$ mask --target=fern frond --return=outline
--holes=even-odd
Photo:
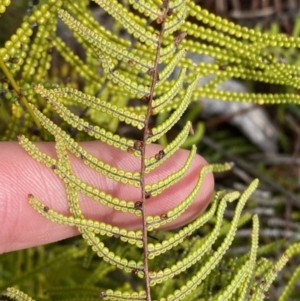
[[[12,299],[18,301],[35,301],[35,300],[23,292],[19,290],[12,287],[8,288],[7,289],[7,296]]]
[[[178,182],[188,171],[191,165],[193,159],[196,153],[196,146],[193,146],[187,159],[185,163],[179,170],[168,175],[168,176],[161,180],[153,184],[149,184],[145,185],[145,190],[153,196],[155,196],[161,193],[166,189]]]
[[[261,280],[259,285],[255,288],[255,292],[250,300],[260,301],[264,299],[271,285],[275,279],[277,275],[283,268],[291,257],[295,255],[300,253],[300,243],[298,242],[293,244],[289,247],[272,267]]]
[[[150,1],[141,0],[137,2],[138,1],[133,0],[129,0],[129,2],[135,10],[136,10],[140,13],[149,18],[152,20],[154,20],[161,16],[161,9],[157,7],[157,6],[150,3],[148,2]]]
[[[57,164],[57,161],[53,158],[46,154],[39,151],[37,147],[27,138],[26,137],[21,135],[22,136],[18,136],[18,140],[20,145],[38,162],[40,162],[44,164],[45,166],[50,167],[51,167]]]
[[[142,42],[151,47],[156,47],[158,43],[158,38],[155,34],[148,31],[145,27],[146,24],[144,19],[140,18],[139,16],[135,15],[124,8],[121,4],[114,0],[107,1],[105,0],[92,0],[100,6],[109,14],[123,26],[128,32],[128,33],[132,34],[135,39],[138,39]]]
[[[85,79],[89,81],[93,81],[93,82],[98,84],[99,85],[103,82],[103,78],[102,78],[94,71],[90,68],[75,54],[73,52],[66,44],[61,38],[56,36],[52,39],[51,43],[63,57],[74,69],[79,74]]]
[[[97,49],[95,49],[95,51],[100,58],[104,71],[109,79],[113,82],[111,83],[117,84],[124,90],[128,92],[132,95],[141,98],[145,95],[149,95],[150,91],[148,85],[145,85],[139,84],[135,81],[134,81],[130,79],[132,78],[128,77],[128,74],[115,70],[115,66],[110,58],[106,55],[102,53]]]
[[[170,89],[157,99],[153,101],[152,106],[152,111],[154,115],[160,112],[168,111],[176,107],[174,103],[175,102],[173,102],[169,100],[173,100],[175,96],[179,93],[182,87],[184,79],[185,79],[186,69],[182,69],[177,79]]]
[[[64,110],[61,113],[66,120],[73,126],[78,129],[83,130],[87,130],[89,135],[91,135],[103,142],[107,142],[107,144],[113,146],[122,150],[126,151],[134,148],[134,141],[120,136],[100,128],[99,126],[92,126],[87,122],[83,119],[72,113],[68,110]],[[44,115],[33,105],[29,104],[33,111],[35,115],[41,123],[50,133],[54,135],[59,131],[59,127],[55,124],[48,118]],[[133,153],[138,156],[139,152],[137,151]],[[63,115],[63,112],[66,113],[66,116]]]
[[[55,14],[62,5],[62,1],[56,1],[56,4],[52,3],[51,8],[53,14],[50,13],[49,9],[49,5],[45,4],[40,10],[36,10],[33,14],[27,18],[25,18],[25,22],[33,23],[36,22],[39,24],[38,29],[37,28],[38,34],[35,36],[34,43],[35,46],[30,48],[29,52],[27,54],[27,58],[23,65],[22,78],[27,83],[32,77],[35,81],[39,82],[46,76],[47,72],[50,68],[51,56],[49,52],[45,52],[44,49],[49,49],[52,47],[51,43],[51,39],[49,39],[49,32],[55,32],[57,19],[55,16]],[[32,64],[32,62],[38,62],[38,64]]]
[[[103,36],[106,40],[113,41],[121,46],[128,47],[132,44],[129,40],[125,39],[119,35],[115,32],[109,30],[103,26],[94,18],[92,11],[87,9],[84,11],[82,11],[82,8],[71,1],[68,1],[67,5],[66,6],[76,17],[80,22],[82,24],[94,32],[99,36]],[[58,14],[61,12],[59,10]]]
[[[119,200],[119,199],[108,194],[102,191],[97,188],[86,183],[80,179],[67,169],[64,165],[60,165],[55,159],[42,152],[31,142],[23,136],[19,136],[19,142],[22,147],[37,161],[42,163],[48,167],[52,168],[55,174],[56,174],[63,180],[65,184],[71,186],[85,195],[110,207],[115,209],[115,210],[132,213],[139,216],[140,214],[140,210],[136,210],[134,201]]]
[[[213,165],[208,165],[203,167],[200,173],[197,181],[193,189],[185,199],[178,205],[167,212],[163,218],[160,216],[147,216],[147,219],[148,231],[152,231],[152,230],[168,223],[174,220],[180,216],[192,203],[197,194],[198,194],[205,177],[209,173],[215,170]],[[224,171],[227,169],[230,169],[230,165],[227,165],[223,166],[223,170],[218,164],[217,170],[219,168]]]
[[[121,258],[121,257],[115,254],[106,247],[103,242],[102,243],[99,237],[98,237],[93,233],[88,231],[84,231],[82,234],[83,238],[87,241],[88,244],[92,246],[93,251],[100,257],[101,257],[106,261],[120,269],[124,270],[125,272],[132,273],[136,273],[139,277],[143,277],[144,273],[143,272],[144,268],[143,267],[143,262],[139,261],[137,262],[133,260],[129,260],[125,258]]]
[[[224,293],[219,296],[217,300],[220,301],[226,300],[230,300],[230,299],[234,292],[240,288],[239,296],[238,300],[241,301],[246,300],[251,288],[251,286],[253,283],[258,247],[259,229],[259,225],[258,216],[254,214],[253,219],[252,242],[249,259],[238,272],[238,273],[227,287]]]
[[[285,286],[283,291],[282,291],[278,300],[279,301],[286,301],[290,300],[290,295],[292,292],[296,284],[300,277],[300,266],[298,266],[293,273],[288,282]]]
[[[191,127],[192,126],[190,121],[188,121],[179,133],[166,147],[162,149],[164,156],[158,160],[155,156],[155,155],[145,159],[145,172],[147,173],[161,165],[164,162],[178,150],[182,144],[186,139],[190,131]]]
[[[270,270],[274,263],[266,258],[262,257],[257,263],[256,269],[255,272],[255,277],[260,277],[265,274],[266,274],[267,271]]]
[[[165,82],[167,78],[169,78],[171,74],[174,70],[176,66],[177,66],[179,62],[186,54],[186,49],[181,49],[183,50],[178,51],[173,57],[162,70],[159,74],[159,80],[157,84],[157,86],[158,88],[160,84]]]
[[[151,271],[150,278],[150,284],[153,285],[167,280],[183,272],[189,268],[197,262],[201,260],[202,256],[207,252],[210,251],[211,247],[217,238],[222,223],[222,219],[224,212],[226,208],[226,201],[232,201],[238,198],[239,194],[237,193],[233,193],[231,194],[226,194],[222,199],[219,205],[217,213],[218,220],[213,231],[211,233],[205,240],[201,247],[200,247],[194,252],[185,257],[182,261],[179,261],[174,265],[158,272]]]
[[[165,31],[166,35],[170,35],[176,31],[181,29],[185,21],[187,14],[187,6],[185,1],[181,1],[181,3],[172,3],[172,5],[170,9],[172,14],[170,18],[166,21],[165,26]]]
[[[41,121],[44,127],[48,129],[50,133],[58,137],[64,141],[66,146],[73,154],[82,159],[84,163],[92,168],[114,180],[126,184],[135,185],[133,186],[139,187],[139,172],[134,172],[134,173],[127,171],[111,166],[100,160],[96,157],[90,154],[85,150],[76,142],[65,132],[58,127],[49,119],[45,116],[41,114],[38,110],[34,110],[37,114],[37,116]],[[56,164],[52,161],[53,165],[52,166]]]
[[[144,126],[145,116],[143,115],[137,115],[133,113],[128,112],[126,109],[120,108],[107,102],[101,100],[97,98],[83,93],[75,89],[69,88],[61,88],[48,90],[40,85],[36,85],[35,90],[41,95],[54,107],[58,107],[59,111],[63,113],[67,109],[60,103],[59,99],[69,98],[73,101],[96,109],[106,113],[116,118],[141,130]]]
[[[9,0],[5,1],[2,1],[0,5],[0,12],[1,14],[5,13],[7,7],[11,4]]]
[[[76,20],[69,14],[65,10],[60,10],[59,13],[60,18],[68,25],[70,29],[80,35],[86,41],[93,45],[94,49],[97,49],[97,53],[102,53],[107,55],[113,58],[118,59],[118,61],[122,61],[127,64],[133,64],[136,69],[142,72],[146,73],[152,66],[151,62],[139,57],[138,55],[128,51],[127,48],[110,40],[105,39],[100,36],[89,29],[80,22]]]
[[[42,203],[33,195],[29,195],[29,203],[38,212],[51,221],[77,228],[96,254],[110,264],[103,274],[98,266],[92,275],[83,280],[86,285],[92,279],[94,285],[109,272],[116,273],[115,268],[135,274],[146,281],[147,292],[132,292],[131,284],[140,291],[140,284],[126,275],[129,280],[124,286],[117,284],[99,295],[107,300],[151,300],[148,273],[151,285],[162,284],[152,289],[153,297],[161,301],[180,300],[263,300],[279,271],[292,256],[299,253],[299,244],[293,244],[274,265],[271,260],[257,257],[275,249],[275,243],[258,249],[258,217],[253,217],[252,245],[250,252],[234,260],[225,254],[231,245],[239,227],[250,221],[251,213],[241,214],[246,202],[258,183],[256,179],[239,199],[232,220],[224,217],[225,205],[239,196],[236,192],[226,194],[219,192],[209,210],[177,231],[155,232],[157,243],[148,243],[148,233],[175,220],[185,213],[198,195],[208,173],[229,170],[230,164],[205,166],[199,172],[194,185],[183,200],[178,200],[175,207],[160,215],[148,216],[148,197],[155,197],[181,180],[189,171],[196,153],[196,146],[203,131],[203,125],[198,127],[199,137],[187,137],[193,126],[189,120],[175,137],[175,127],[192,101],[203,98],[256,103],[260,104],[299,103],[299,95],[289,93],[265,94],[228,92],[220,90],[220,84],[228,79],[235,78],[287,86],[293,88],[300,88],[299,65],[280,61],[275,49],[279,47],[299,48],[300,39],[262,33],[258,31],[241,27],[208,12],[190,0],[159,1],[131,0],[95,0],[116,22],[108,30],[94,19],[87,0],[73,1],[46,1],[33,6],[32,13],[26,15],[20,27],[0,51],[1,69],[15,91],[10,95],[12,89],[4,77],[0,84],[0,94],[8,93],[5,111],[11,111],[3,140],[8,140],[19,134],[19,143],[35,160],[50,168],[64,182],[70,214],[64,215]],[[70,152],[90,168],[115,182],[140,188],[143,201],[120,199],[106,192],[106,187],[95,187],[81,180],[72,170]],[[116,211],[135,214],[143,224],[142,230],[130,231],[113,225],[86,218],[79,200],[79,193]],[[122,155],[129,156],[133,155],[141,162],[139,172],[127,171],[105,162],[85,150],[77,141],[88,140],[93,138],[123,151]],[[193,147],[181,168],[151,183],[146,182],[145,174],[154,171],[172,157],[184,144]],[[41,139],[28,112],[44,127],[46,140],[55,140],[56,159],[44,153],[32,142]],[[57,35],[57,16],[64,21],[85,54],[83,59]],[[147,145],[167,136],[173,137],[157,154],[145,158]],[[53,46],[67,64],[52,74],[50,67]],[[142,130],[143,141],[121,137],[122,128],[117,128],[119,121],[136,128],[132,134],[140,140]],[[86,254],[93,266],[90,254],[86,248],[62,255],[58,262]],[[300,273],[297,268],[281,299],[286,299],[291,288]],[[63,87],[56,87],[69,72],[77,79]],[[73,290],[67,287],[56,299],[73,298],[67,294]],[[203,55],[210,55],[214,62],[199,61]],[[23,110],[22,95],[26,97],[27,111]],[[6,8],[8,1],[1,1],[0,12]],[[84,295],[85,299],[94,293],[94,288],[90,287],[90,294]],[[181,254],[175,249],[180,247],[185,251]],[[263,280],[256,285],[257,275]],[[123,37],[122,29],[130,34]],[[144,102],[136,106],[138,98]],[[65,129],[76,132],[69,135]],[[139,261],[143,252],[144,262]],[[222,267],[225,261],[227,270]],[[80,295],[73,300],[80,300]]]
[[[78,229],[82,234],[83,238],[87,241],[88,244],[92,246],[92,250],[100,257],[103,257],[104,260],[108,262],[112,265],[124,270],[125,272],[132,273],[132,272],[137,273],[141,278],[143,275],[143,263],[139,261],[139,262],[132,260],[128,260],[117,255],[113,252],[108,249],[100,239],[92,232],[80,226],[79,225]],[[78,192],[71,187],[66,183],[66,190],[69,203],[74,212],[76,216],[81,214],[81,210],[79,209],[79,205]],[[117,227],[113,227],[109,225],[104,224],[106,231],[106,235],[111,232],[113,228],[118,231]],[[141,241],[138,242],[136,239],[130,240],[125,238],[129,243],[134,244],[136,243],[140,246]],[[134,235],[134,230],[129,232]],[[124,233],[122,230],[120,232]]]
[[[153,142],[157,140],[174,126],[174,125],[180,118],[184,112],[187,108],[188,104],[190,103],[190,99],[198,81],[198,77],[197,77],[192,84],[188,87],[184,96],[182,99],[180,104],[170,116],[164,123],[156,127],[152,128],[152,133],[153,135],[149,138],[147,139],[147,143],[149,143]]]
[[[129,293],[127,292],[123,293],[119,291],[108,290],[104,292],[99,293],[101,294],[99,295],[105,300],[110,300],[127,301],[131,301],[129,300],[136,301],[142,301],[146,300],[146,295],[145,291]]]
[[[128,231],[125,229],[121,229],[106,223],[100,223],[97,221],[89,219],[70,216],[65,216],[46,206],[34,196],[30,195],[28,199],[30,204],[35,210],[48,219],[56,223],[71,226],[76,226],[76,227],[87,231],[104,236],[112,237],[112,236],[120,238],[120,240],[134,244],[141,248],[143,246],[142,241],[142,234],[140,230],[134,231]]]
[[[300,103],[300,99],[299,95],[286,93],[287,94],[271,94],[249,93],[242,93],[225,91],[221,91],[217,90],[213,91],[211,89],[207,89],[203,87],[204,88],[197,88],[192,96],[196,98],[201,97],[217,99],[229,101],[233,101],[248,102],[256,103],[261,105],[266,104],[272,104],[289,103],[298,104]]]
[[[199,271],[196,275],[195,275],[189,280],[187,282],[183,287],[178,290],[173,294],[167,297],[168,301],[182,300],[186,296],[199,285],[206,276],[211,272],[221,259],[223,254],[224,254],[232,242],[236,231],[238,221],[242,210],[251,193],[254,191],[258,184],[258,180],[254,180],[247,189],[241,196],[235,211],[235,214],[231,224],[231,227],[223,243],[217,250],[209,259]]]
[[[139,275],[142,270],[142,263],[133,261],[134,260],[129,261],[125,258],[122,258],[107,249],[104,244],[95,234],[96,233],[103,235],[111,236],[116,235],[120,236],[120,232],[124,234],[124,230],[105,224],[94,223],[94,226],[100,226],[95,231],[95,227],[92,227],[93,222],[89,222],[89,225],[82,226],[88,221],[77,217],[82,215],[80,208],[79,210],[78,192],[68,183],[66,183],[66,187],[68,198],[74,213],[75,213],[75,217],[66,217],[53,211],[52,209],[46,207],[33,196],[29,195],[29,201],[32,206],[43,215],[48,218],[57,222],[72,225],[76,225],[83,236],[92,247],[92,249],[96,252],[98,256],[103,257],[105,261],[107,261],[113,265],[128,272],[136,271]],[[136,232],[131,231],[125,240],[132,244],[136,244],[140,247],[142,247],[143,243],[141,239],[136,237],[132,239],[130,236],[140,235],[141,231]],[[71,172],[71,166],[67,154],[60,151],[58,151],[59,158],[61,163],[67,163],[63,165],[68,172]],[[62,141],[58,140],[58,145],[63,147]]]
[[[11,141],[14,139],[18,132],[19,128],[19,122],[22,115],[23,114],[23,110],[21,106],[17,104],[13,104],[11,108],[11,118],[4,135],[1,138],[2,141]]]
[[[217,193],[209,211],[200,216],[194,221],[190,224],[186,226],[177,233],[165,240],[161,243],[152,244],[148,244],[148,248],[149,254],[147,258],[152,259],[157,256],[162,254],[171,249],[179,244],[185,239],[192,234],[195,230],[199,228],[207,222],[214,214],[216,210],[217,206],[216,202],[220,196],[220,193]]]

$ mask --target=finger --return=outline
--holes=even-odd
[[[54,174],[53,170],[34,160],[15,142],[2,142],[0,146],[0,219],[1,223],[0,238],[0,253],[53,242],[78,234],[78,230],[74,227],[53,223],[35,211],[29,204],[27,198],[28,194],[33,194],[48,207],[65,215],[69,215],[64,183]],[[191,167],[183,179],[157,196],[146,200],[146,215],[161,215],[180,203],[193,189],[197,181],[201,168],[208,163],[201,157],[197,155],[193,160]],[[79,159],[70,154],[73,172],[83,181],[120,199],[136,201],[141,200],[141,189],[116,182],[88,167]],[[141,219],[132,214],[116,211],[101,204],[83,195],[80,195],[80,204],[85,217],[117,226],[123,228],[136,230],[142,228]],[[140,159],[97,141],[80,143],[86,150],[105,162],[118,168],[131,171],[140,171]],[[188,210],[168,227],[177,227],[187,223],[200,214],[206,207],[210,201],[214,184],[213,177],[210,173],[204,181],[200,192]],[[179,150],[159,167],[146,175],[146,183],[153,183],[162,179],[172,172],[181,168],[187,159],[188,151],[184,150]],[[36,143],[40,149],[51,156],[56,158],[54,143],[48,142]],[[158,145],[149,145],[147,152],[147,156],[155,154],[162,148]]]

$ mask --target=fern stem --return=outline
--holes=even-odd
[[[24,96],[21,91],[21,89],[15,81],[13,76],[9,70],[6,66],[1,56],[0,57],[0,67],[5,75],[9,81],[11,85],[26,108],[36,124],[39,129],[42,130],[41,125],[39,121],[34,114],[32,108],[30,107],[28,102]]]
[[[152,77],[149,96],[148,101],[148,105],[146,114],[144,130],[143,135],[143,142],[141,150],[141,174],[140,178],[141,190],[141,205],[143,228],[143,235],[144,257],[144,272],[146,295],[146,300],[151,301],[151,293],[150,284],[148,254],[148,237],[147,224],[146,217],[147,219],[146,204],[145,175],[146,165],[145,163],[146,143],[150,133],[149,122],[152,112],[152,105],[154,94],[155,89],[158,79],[158,73],[157,71],[160,58],[161,47],[163,38],[165,31],[165,23],[169,9],[169,0],[165,0],[163,3],[164,7],[163,13],[161,17],[161,29],[159,35],[156,51],[156,56],[154,62],[153,69],[148,71],[151,71]]]

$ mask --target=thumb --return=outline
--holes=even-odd
[[[65,215],[69,214],[64,182],[55,175],[51,169],[34,160],[15,142],[0,142],[0,219],[1,223],[0,238],[0,253],[21,249],[57,241],[78,234],[76,227],[56,224],[48,220],[35,211],[29,204],[27,198],[28,194],[33,194],[48,207]],[[196,184],[201,168],[208,163],[201,157],[196,155],[189,170],[182,180],[167,189],[157,196],[147,199],[146,208],[147,215],[162,215],[180,203],[193,189]],[[70,154],[71,163],[74,174],[88,184],[106,192],[117,198],[135,202],[141,199],[141,189],[135,187],[116,182],[88,167],[81,160]],[[84,195],[80,195],[80,204],[85,217],[123,228],[135,230],[141,228],[141,218],[131,214],[113,210],[91,199]],[[98,141],[79,143],[83,148],[106,163],[121,169],[133,172],[140,171],[140,159]],[[200,192],[190,207],[177,219],[167,226],[175,228],[187,223],[199,215],[209,203],[213,190],[214,183],[212,174],[208,174],[205,179]],[[155,170],[146,175],[146,183],[153,183],[163,179],[169,174],[181,168],[187,159],[188,151],[184,150],[179,150]],[[41,151],[51,156],[56,157],[54,142],[42,142],[37,144]],[[152,144],[147,147],[147,156],[155,154],[160,150],[161,146]]]

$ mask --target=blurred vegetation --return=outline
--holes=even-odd
[[[258,213],[260,220],[260,245],[264,246],[260,251],[261,258],[259,265],[262,271],[270,266],[288,246],[299,240],[300,218],[299,203],[300,181],[299,167],[300,133],[300,107],[293,104],[284,104],[265,107],[278,130],[279,142],[278,153],[270,155],[263,152],[249,141],[241,131],[227,123],[231,116],[221,116],[206,118],[198,117],[202,107],[194,103],[182,119],[182,125],[187,119],[192,119],[197,135],[198,151],[211,163],[231,161],[236,164],[232,171],[216,176],[216,189],[237,190],[243,191],[252,179],[258,177],[261,181],[261,185],[246,206],[244,219],[230,250],[225,256],[223,262],[213,273],[211,279],[203,290],[213,292],[218,291],[218,283],[229,283],[230,275],[234,276],[236,266],[240,256],[248,252],[251,235],[251,221],[249,213]],[[61,242],[6,254],[0,255],[0,293],[4,293],[7,287],[13,286],[38,300],[98,300],[100,292],[108,288],[124,290],[141,289],[143,283],[134,275],[121,273],[96,256],[81,238],[73,238]],[[0,18],[0,46],[3,46],[5,42],[21,24],[21,18],[31,12],[30,4],[25,1],[13,1],[6,12]],[[48,85],[53,87],[62,83],[74,87],[83,86],[82,78],[78,78],[71,65],[63,61],[62,56],[54,50]],[[291,259],[284,271],[280,273],[273,287],[265,296],[276,301],[300,262],[299,256]],[[205,236],[212,231],[215,221],[213,220],[195,234],[193,239],[177,247],[173,260],[179,260],[180,254],[192,250],[197,244],[197,238]],[[298,90],[276,85],[246,82],[247,87],[251,87],[251,92],[298,92]],[[278,49],[282,58],[299,64],[299,50]],[[69,126],[53,114],[51,119],[58,122],[61,127],[81,140],[92,139],[77,133],[73,133]],[[184,279],[178,282],[166,285],[160,291],[156,291],[156,297],[163,296],[165,291],[169,292],[184,284]],[[234,205],[230,205],[225,215],[222,239],[226,233],[226,227],[233,216]],[[300,19],[290,19],[292,31],[285,34],[299,35]],[[295,278],[295,288],[288,300],[300,300],[300,283]],[[105,242],[113,250],[119,250],[120,246],[113,238],[106,238]],[[263,29],[275,33],[283,30],[276,22]],[[78,54],[82,55],[82,48],[70,38],[69,42]],[[126,125],[114,126],[119,133],[129,133]],[[155,231],[153,240],[165,239],[164,234]],[[41,138],[37,128],[32,126],[32,138],[36,133],[36,141]],[[202,261],[194,267],[190,273],[198,269],[208,257],[204,257]],[[74,108],[75,113],[85,115],[84,108]],[[169,137],[165,137],[159,142],[166,143],[172,136],[172,132]],[[7,128],[0,125],[0,137]],[[7,112],[4,101],[0,110]],[[132,257],[137,258],[141,254],[132,252]],[[252,25],[263,28],[263,24],[257,23]],[[196,294],[190,300],[200,300]],[[168,257],[162,257],[161,262],[168,261]],[[138,133],[132,132],[131,136],[138,137]],[[116,24],[114,30],[122,32]],[[223,274],[229,278],[220,280]],[[256,282],[260,284],[261,278],[257,277]],[[122,252],[128,251],[124,244]],[[165,116],[158,116],[163,120]],[[110,120],[106,121],[108,127]],[[105,16],[109,22],[110,18]]]

